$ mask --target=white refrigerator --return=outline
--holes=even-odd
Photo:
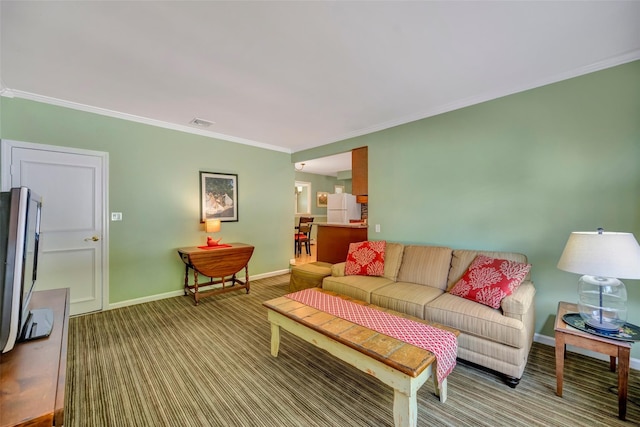
[[[349,220],[361,220],[361,207],[359,203],[356,203],[356,196],[346,193],[328,194],[327,211],[327,223],[339,223],[344,224],[349,223]]]

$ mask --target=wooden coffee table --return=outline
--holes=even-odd
[[[348,321],[286,297],[280,297],[262,303],[268,310],[268,319],[271,323],[271,354],[277,358],[280,342],[280,327],[368,374],[377,378],[394,389],[394,418],[395,426],[417,426],[417,391],[429,378],[433,376],[435,393],[443,403],[447,398],[446,377],[438,387],[436,372],[436,356],[431,352]],[[452,332],[457,338],[459,331],[375,306],[330,292],[319,289],[313,290],[343,298],[362,305]]]

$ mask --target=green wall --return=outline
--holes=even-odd
[[[640,237],[640,61],[623,65],[386,130],[289,155],[17,99],[2,98],[1,134],[3,138],[105,151],[110,155],[110,210],[124,212],[125,222],[111,224],[111,303],[178,289],[183,271],[174,248],[198,243],[205,235],[198,222],[198,170],[239,174],[240,223],[223,223],[222,237],[227,241],[247,241],[257,245],[249,273],[257,274],[285,268],[292,253],[291,237],[294,171],[291,163],[334,154],[365,145],[369,147],[369,224],[381,224],[381,233],[370,232],[373,239],[526,253],[533,266],[532,275],[537,287],[536,332],[553,337],[552,320],[559,300],[576,301],[577,276],[555,268],[570,231],[604,229],[631,232]],[[625,280],[629,292],[630,322],[640,325],[640,281]],[[150,215],[151,204],[158,206],[156,215]],[[631,354],[640,358],[640,347]]]
[[[317,207],[316,192],[323,192],[334,193],[334,185],[344,185],[346,193],[350,193],[352,180],[350,178],[351,171],[338,173],[339,177],[328,176],[303,172],[295,172],[295,181],[308,182],[311,186],[311,216],[314,216],[314,223],[326,223],[327,207]],[[317,235],[317,226],[312,226],[311,233],[312,240],[315,240]],[[299,222],[299,217],[304,215],[295,215],[293,225],[297,226]],[[340,179],[340,175],[348,176],[349,179]]]
[[[216,235],[226,242],[243,242],[252,244],[256,247],[248,269],[251,276],[287,269],[293,253],[292,239],[294,171],[288,154],[127,121],[15,98],[1,98],[2,110],[1,120],[2,138],[7,139],[109,152],[109,210],[123,212],[123,222],[109,222],[110,264],[109,268],[110,290],[109,302],[114,303],[182,289],[184,266],[175,248],[205,244],[206,235],[199,221],[199,171],[233,173],[238,175],[239,222],[222,222],[222,230]]]
[[[309,182],[311,185],[311,215],[318,215],[327,216],[327,207],[318,207],[316,201],[316,192],[323,192],[334,193],[334,185],[344,185],[346,194],[351,192],[351,179],[345,180],[340,180],[335,177],[302,172],[295,172],[295,181]]]
[[[427,243],[452,247],[525,252],[533,266],[532,275],[536,285],[536,332],[553,337],[553,321],[558,301],[577,301],[577,275],[557,270],[556,265],[571,231],[587,231],[602,227],[606,230],[631,232],[640,240],[640,61],[631,63],[374,133],[294,154],[291,161],[326,156],[364,145],[369,146],[369,225],[381,224],[381,233],[370,232],[370,238],[409,243]],[[640,280],[625,280],[629,296],[629,322],[640,325]],[[634,357],[640,357],[640,348],[634,348]]]

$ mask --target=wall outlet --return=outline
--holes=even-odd
[[[123,217],[121,212],[112,212],[111,215],[111,220],[114,221],[122,221],[122,219]]]
[[[375,224],[375,232],[378,233],[380,232],[380,224]]]

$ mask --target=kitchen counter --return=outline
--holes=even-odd
[[[315,225],[319,227],[335,227],[354,228],[368,228],[368,224],[358,223],[316,223]]]
[[[317,261],[334,264],[346,261],[350,243],[366,241],[368,236],[368,225],[360,223],[318,223],[317,234]]]

